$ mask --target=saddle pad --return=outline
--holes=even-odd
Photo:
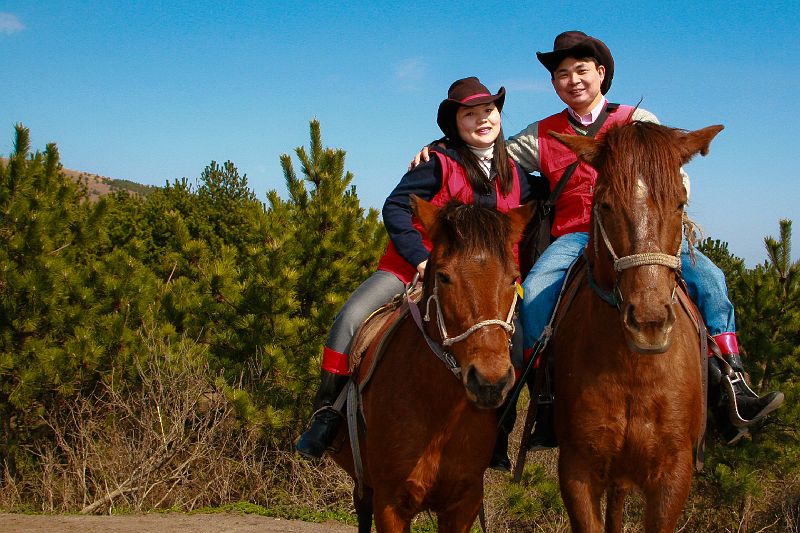
[[[358,376],[358,383],[363,386],[377,360],[377,346],[382,346],[384,338],[392,331],[396,325],[408,312],[408,308],[404,303],[404,294],[398,294],[389,302],[372,313],[362,324],[356,332],[350,352],[349,362],[351,373]],[[416,302],[420,300],[422,293],[422,288],[418,285],[409,293],[409,297]],[[365,375],[364,368],[369,370]]]

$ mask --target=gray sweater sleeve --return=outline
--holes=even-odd
[[[507,150],[510,156],[522,167],[525,172],[529,173],[540,172],[540,167],[538,133],[538,122],[534,122],[517,134],[507,139]]]

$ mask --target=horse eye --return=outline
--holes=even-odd
[[[443,272],[438,272],[437,271],[436,276],[439,281],[444,284],[448,284],[452,282],[451,281],[450,276]]]
[[[600,208],[605,211],[609,211],[612,209],[611,205],[607,202],[600,202]]]

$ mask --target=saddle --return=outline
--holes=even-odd
[[[367,384],[383,353],[387,341],[398,326],[410,312],[405,300],[406,294],[397,294],[390,302],[379,308],[366,318],[355,334],[351,348],[349,361],[351,374],[361,390]],[[409,299],[418,303],[422,295],[422,286],[418,283],[407,294]]]

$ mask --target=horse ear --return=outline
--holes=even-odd
[[[681,148],[682,149],[683,163],[687,163],[695,154],[699,153],[703,156],[707,155],[709,151],[709,147],[711,142],[714,138],[724,127],[723,125],[714,125],[699,130],[691,131],[685,134]]]
[[[534,212],[535,207],[533,201],[516,208],[509,210],[506,214],[511,221],[511,242],[516,243],[521,238],[527,224]]]
[[[595,138],[579,135],[573,135],[559,134],[549,129],[548,134],[566,146],[571,150],[576,153],[579,159],[593,166],[599,154],[599,143]]]
[[[439,209],[431,203],[424,200],[416,195],[412,194],[410,196],[410,203],[413,212],[421,222],[424,227],[429,233],[436,220]]]

